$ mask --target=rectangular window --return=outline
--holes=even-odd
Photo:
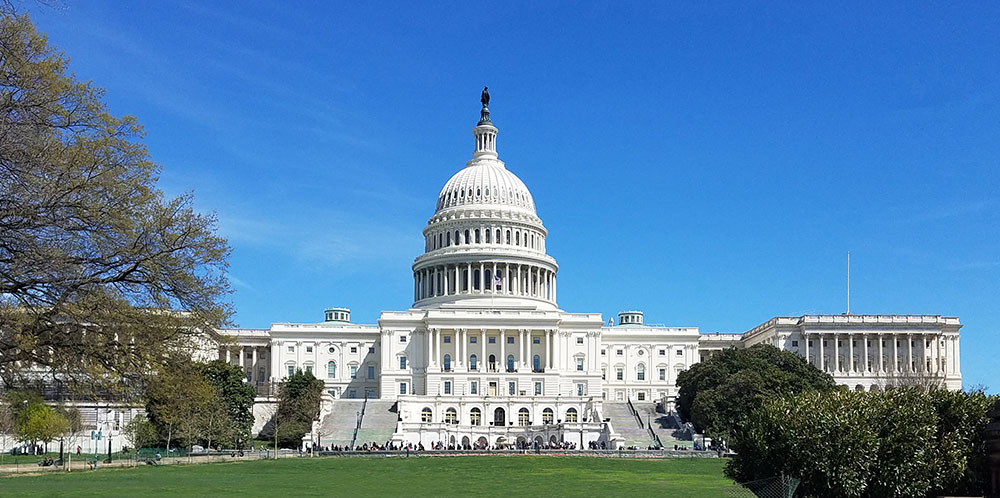
[[[368,366],[368,379],[374,379],[375,377],[375,367],[373,366]]]
[[[583,337],[579,337],[577,338],[576,339],[576,343],[580,345],[584,344],[584,339]]]
[[[514,344],[514,337],[507,337],[507,344]]]
[[[509,382],[509,395],[515,395],[516,393],[516,383],[514,382]]]
[[[542,394],[542,383],[540,382],[535,382],[534,386],[535,388],[534,392],[536,396]]]
[[[471,337],[470,338],[470,343],[474,343],[473,344],[477,343],[477,337],[473,336]]]
[[[584,369],[584,358],[577,358],[577,371],[583,371]]]
[[[404,356],[405,357],[400,357],[399,368],[402,369],[406,369],[407,358]]]
[[[368,353],[375,353],[375,347],[369,347],[368,349]]]
[[[616,380],[620,380],[619,381],[623,380],[623,369],[621,368],[617,368],[616,371]]]
[[[350,349],[350,353],[352,353],[356,354],[357,352],[357,347],[351,347]]]
[[[444,394],[451,394],[451,381],[445,381],[444,384]]]
[[[796,340],[792,340],[791,343],[792,347],[798,347],[798,341]]]
[[[472,381],[470,385],[470,394],[477,394],[478,389],[478,384],[476,381]]]
[[[312,374],[313,370],[313,366],[311,365],[307,365],[306,368],[306,372],[310,374]]]
[[[665,356],[666,354],[666,350],[664,349],[660,349],[658,352],[660,356]]]
[[[313,347],[311,346],[306,346],[306,353],[312,353],[313,351]]]
[[[407,342],[407,338],[405,335],[401,335],[399,339],[400,344],[401,343],[405,343]]]
[[[352,399],[356,398],[356,390],[353,389],[349,391],[348,396],[348,397]]]
[[[622,356],[623,354],[623,350],[621,349],[616,350],[616,356]]]
[[[584,384],[580,383],[578,384],[577,385],[577,395],[579,396],[583,396],[584,394]]]
[[[399,394],[407,394],[407,384],[404,382],[399,384]]]
[[[451,343],[451,336],[444,336],[443,338],[443,342],[446,343]]]
[[[289,345],[287,348],[287,352],[292,353],[295,351],[295,346],[293,345]]]
[[[665,381],[666,379],[666,369],[662,368],[658,370],[659,376],[659,380],[661,381]]]
[[[606,350],[604,349],[601,350],[601,354],[602,356],[606,355]]]
[[[357,366],[353,366],[353,364],[350,368],[350,378],[352,379],[356,379],[357,375]]]
[[[532,339],[532,343],[535,344],[540,344],[540,337],[533,337]]]
[[[289,377],[293,376],[295,372],[295,368],[294,365],[290,365],[287,367],[288,375]]]
[[[676,356],[683,356],[683,350],[679,349],[677,350],[676,351]]]
[[[491,344],[497,343],[496,342],[496,337],[489,337],[488,339],[488,343]]]

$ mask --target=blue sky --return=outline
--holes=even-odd
[[[406,309],[412,302],[411,262],[423,249],[421,232],[441,187],[471,156],[480,89],[489,84],[501,158],[529,187],[549,231],[548,250],[560,263],[560,306],[569,311],[613,314],[623,309],[643,309],[648,322],[700,327],[703,332],[743,332],[774,316],[845,312],[845,256],[852,252],[852,312],[956,315],[962,319],[962,367],[966,384],[1000,389],[997,330],[1000,313],[1000,4],[991,1],[965,4],[800,2],[784,5],[717,3],[692,8],[655,3],[608,6],[551,2],[415,5],[406,3],[348,2],[291,7],[279,2],[66,2],[56,8],[25,2],[40,30],[71,57],[75,74],[104,88],[113,113],[136,115],[146,128],[151,155],[164,167],[160,185],[170,195],[193,190],[199,210],[217,213],[220,232],[230,240],[235,322],[244,327],[267,327],[271,322],[320,321],[324,306],[352,307],[355,321],[373,323],[381,310]]]

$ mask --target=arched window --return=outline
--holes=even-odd
[[[520,245],[520,232],[515,232],[515,245]]]
[[[475,239],[475,243],[480,243],[480,231],[479,229],[475,229],[474,233]]]
[[[569,408],[566,413],[566,422],[570,423],[574,423],[577,422],[577,410],[574,408]]]
[[[492,231],[488,229],[486,229],[484,235],[485,233],[485,243],[491,243],[491,237]]]
[[[460,237],[460,232],[456,230],[454,233],[454,241],[455,245],[459,245],[461,244]]]
[[[529,412],[527,408],[521,408],[518,412],[518,425],[523,426],[529,425]]]
[[[446,242],[446,247],[451,245],[452,241],[452,237],[451,232],[448,232]]]
[[[478,359],[476,354],[471,354],[469,362],[471,371],[472,370],[476,370],[477,368],[477,359]]]
[[[645,368],[644,364],[640,363],[637,367],[637,380],[640,381],[644,381],[645,379]]]
[[[426,407],[422,409],[421,414],[421,421],[427,423],[432,422],[433,418],[431,409],[428,407]]]
[[[329,361],[327,367],[328,378],[335,378],[336,376],[336,362],[334,361]]]
[[[464,237],[463,244],[469,244],[470,242],[470,232],[467,228],[464,233]]]
[[[481,196],[481,190],[482,189],[478,188],[476,190],[476,195],[477,197]]]
[[[501,241],[501,230],[497,228],[496,233],[495,242],[499,244]]]
[[[491,354],[490,354],[488,358],[488,363],[489,363],[488,367],[490,371],[495,371],[496,367],[496,360],[495,355]]]
[[[540,356],[536,354],[536,355],[533,356],[533,370],[537,372],[541,371],[540,364]]]
[[[507,360],[507,371],[509,372],[513,372],[514,370],[514,356],[512,355],[508,355]]]
[[[472,408],[470,412],[470,424],[474,426],[479,426],[481,423],[481,410],[478,408]]]
[[[445,415],[445,422],[451,424],[458,424],[457,414],[456,410],[453,408],[447,408]]]
[[[438,244],[437,244],[439,248],[442,247],[443,247],[443,234],[439,233],[438,236]]]
[[[450,371],[451,369],[451,357],[449,354],[445,354],[444,357],[444,370],[446,371]]]
[[[545,408],[543,411],[542,420],[543,424],[553,424],[553,410],[550,408]]]
[[[511,232],[508,228],[508,230],[506,230],[506,244],[509,245],[511,244]]]

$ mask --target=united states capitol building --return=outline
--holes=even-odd
[[[259,387],[258,406],[273,402],[267,388],[300,368],[325,381],[327,393],[315,436],[321,445],[380,442],[494,446],[517,442],[601,444],[611,447],[655,444],[662,424],[653,424],[656,405],[668,412],[674,407],[677,375],[717,351],[766,343],[797,354],[853,390],[879,390],[901,380],[933,381],[952,389],[961,389],[958,318],[935,315],[812,315],[774,318],[741,334],[702,334],[698,327],[646,325],[642,311],[624,311],[609,319],[598,313],[574,313],[558,308],[558,263],[546,250],[548,231],[539,217],[532,193],[497,155],[498,129],[491,120],[485,94],[480,119],[473,129],[475,147],[471,159],[448,180],[433,203],[434,211],[423,230],[425,248],[413,263],[413,305],[407,310],[382,312],[376,324],[353,324],[348,308],[329,308],[320,323],[275,323],[268,329],[223,329],[234,341],[219,349],[220,358],[244,368],[249,381]],[[257,429],[266,421],[259,407]]]

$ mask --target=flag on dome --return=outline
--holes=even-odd
[[[497,290],[501,289],[501,278],[499,274],[495,274],[494,276],[494,280],[496,288]]]

